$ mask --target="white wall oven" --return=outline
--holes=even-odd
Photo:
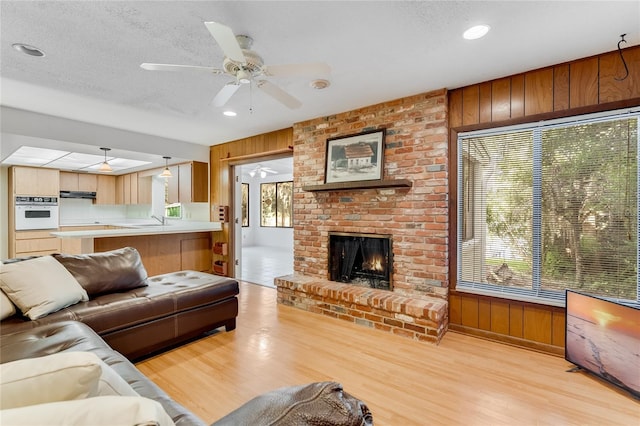
[[[21,196],[15,196],[15,230],[29,230],[52,229],[58,228],[59,212],[58,197],[43,197]]]

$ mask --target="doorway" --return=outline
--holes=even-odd
[[[237,215],[234,219],[235,277],[240,280],[275,288],[274,278],[293,273],[293,224],[292,220],[293,184],[293,157],[287,157],[270,160],[263,160],[234,166],[234,211]]]

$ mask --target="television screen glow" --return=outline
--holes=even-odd
[[[568,290],[566,290],[566,322],[565,359],[570,362],[628,391],[637,398],[640,398],[640,309],[603,299]]]

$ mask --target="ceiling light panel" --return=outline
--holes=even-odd
[[[2,161],[3,164],[20,165],[41,166],[69,154],[68,151],[55,150],[22,146],[14,152],[8,157]]]
[[[77,153],[70,153],[65,156],[52,161],[45,166],[49,167],[67,170],[80,170],[96,163],[100,163],[104,161],[103,156],[89,154]]]
[[[108,164],[112,167],[113,171],[118,171],[127,169],[146,165],[152,163],[148,161],[144,161],[125,159],[121,158],[107,157]],[[102,156],[98,162],[87,166],[84,170],[91,171],[98,171],[104,159]]]

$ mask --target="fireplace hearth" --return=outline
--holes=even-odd
[[[391,290],[392,262],[391,235],[351,233],[329,233],[329,280],[378,289]]]

